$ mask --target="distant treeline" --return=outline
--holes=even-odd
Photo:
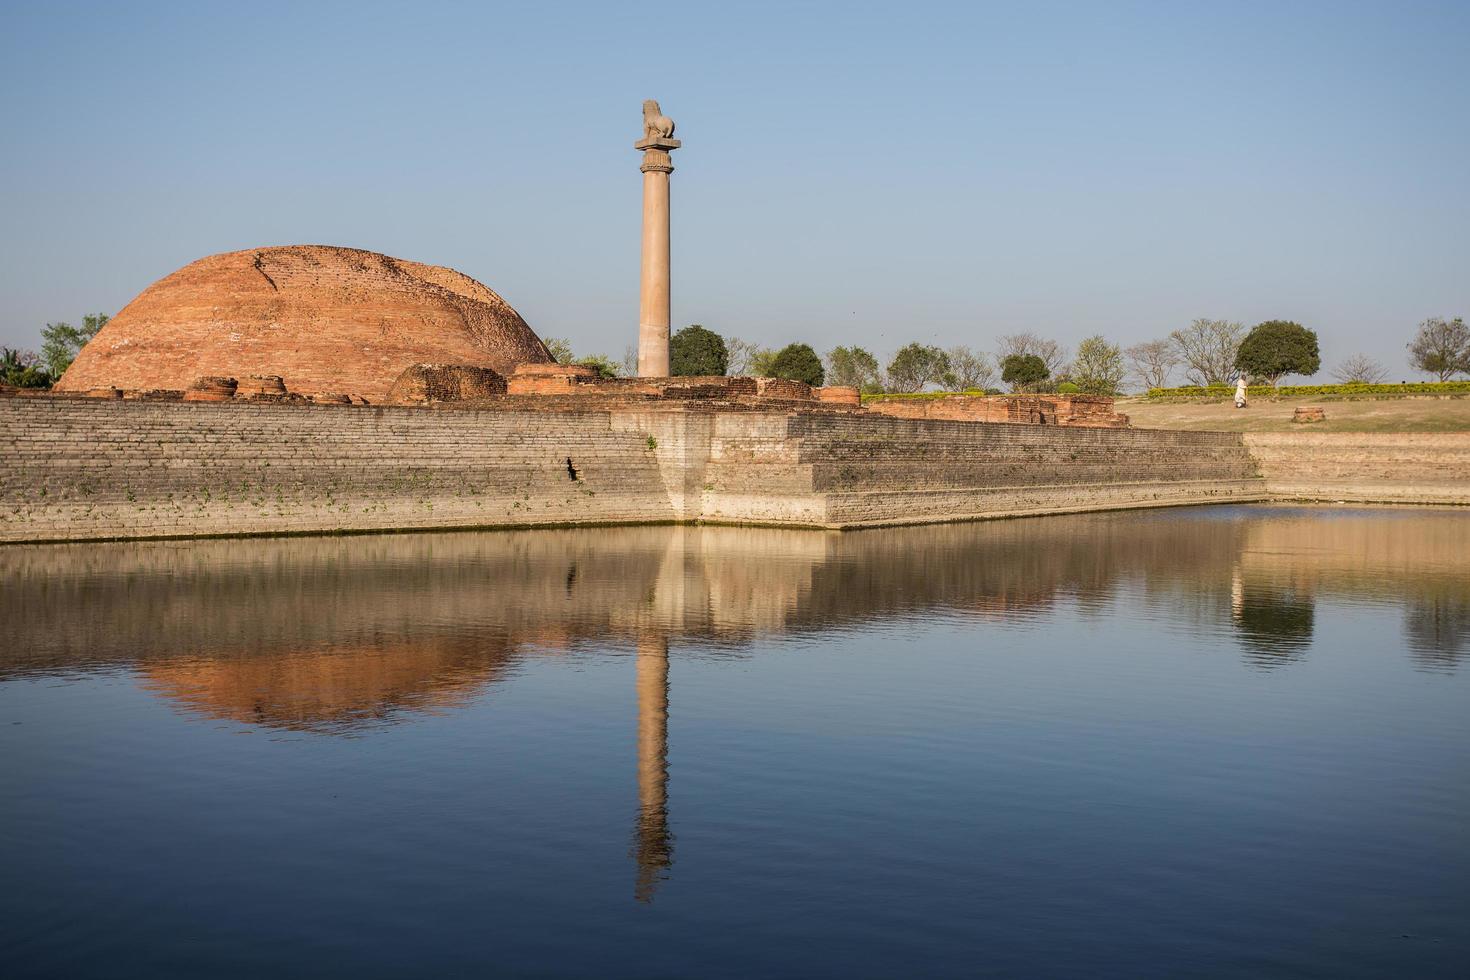
[[[1248,330],[1241,322],[1198,318],[1163,338],[1123,348],[1098,334],[1084,339],[1073,353],[1058,342],[1030,332],[999,336],[991,352],[964,345],[944,347],[911,342],[900,347],[884,362],[861,346],[836,346],[821,355],[808,343],[793,342],[777,349],[719,333],[694,323],[670,337],[671,372],[677,376],[742,375],[793,379],[816,385],[847,385],[867,394],[966,391],[998,393],[1002,384],[1014,392],[1117,394],[1127,387],[1151,392],[1168,389],[1179,372],[1191,388],[1228,387],[1244,375],[1258,393],[1277,391],[1282,377],[1315,375],[1322,367],[1318,332],[1292,321],[1268,320]],[[41,331],[41,352],[0,347],[0,384],[40,388],[52,386],[79,352],[108,322],[107,314],[88,314],[79,328],[65,322],[48,323]],[[1407,346],[1409,367],[1445,383],[1460,374],[1470,375],[1470,329],[1461,318],[1424,320]],[[546,344],[558,362],[589,365],[605,376],[636,375],[636,351],[629,346],[620,362],[603,354],[575,355],[567,341],[548,337]],[[1328,373],[1343,385],[1379,385],[1389,378],[1389,369],[1364,353],[1344,357]],[[1293,392],[1320,395],[1322,386],[1296,386]]]

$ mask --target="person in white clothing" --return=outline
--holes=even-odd
[[[1235,406],[1238,409],[1247,407],[1246,390],[1246,380],[1243,374],[1237,377],[1235,394],[1234,398]]]

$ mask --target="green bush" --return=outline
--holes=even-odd
[[[770,377],[802,381],[814,387],[821,386],[824,380],[825,370],[819,357],[809,345],[801,343],[792,343],[783,348],[777,353],[770,366]]]
[[[1252,385],[1247,388],[1247,397],[1265,398],[1274,396],[1283,397],[1344,396],[1399,396],[1421,394],[1470,394],[1470,381],[1457,382],[1424,382],[1393,384],[1363,384],[1359,383],[1270,387],[1266,385]],[[1149,388],[1147,398],[1154,400],[1181,398],[1200,399],[1225,399],[1233,397],[1235,389],[1230,386],[1187,386],[1171,388]]]
[[[728,350],[725,341],[716,333],[698,324],[693,324],[676,332],[670,340],[670,369],[673,376],[724,376],[728,365]]]
[[[1002,380],[1012,386],[1013,391],[1030,391],[1035,389],[1050,377],[1050,372],[1042,358],[1034,354],[1013,354],[1005,357],[1001,362]]]

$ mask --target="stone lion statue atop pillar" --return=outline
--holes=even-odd
[[[671,118],[662,115],[658,102],[654,100],[644,100],[643,105],[644,139],[665,139],[672,138],[675,128],[675,123]]]

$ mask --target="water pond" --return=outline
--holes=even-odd
[[[812,976],[1470,976],[1470,513],[1244,506],[1133,512],[844,533],[674,527],[6,547],[0,557],[0,973],[7,977]]]

